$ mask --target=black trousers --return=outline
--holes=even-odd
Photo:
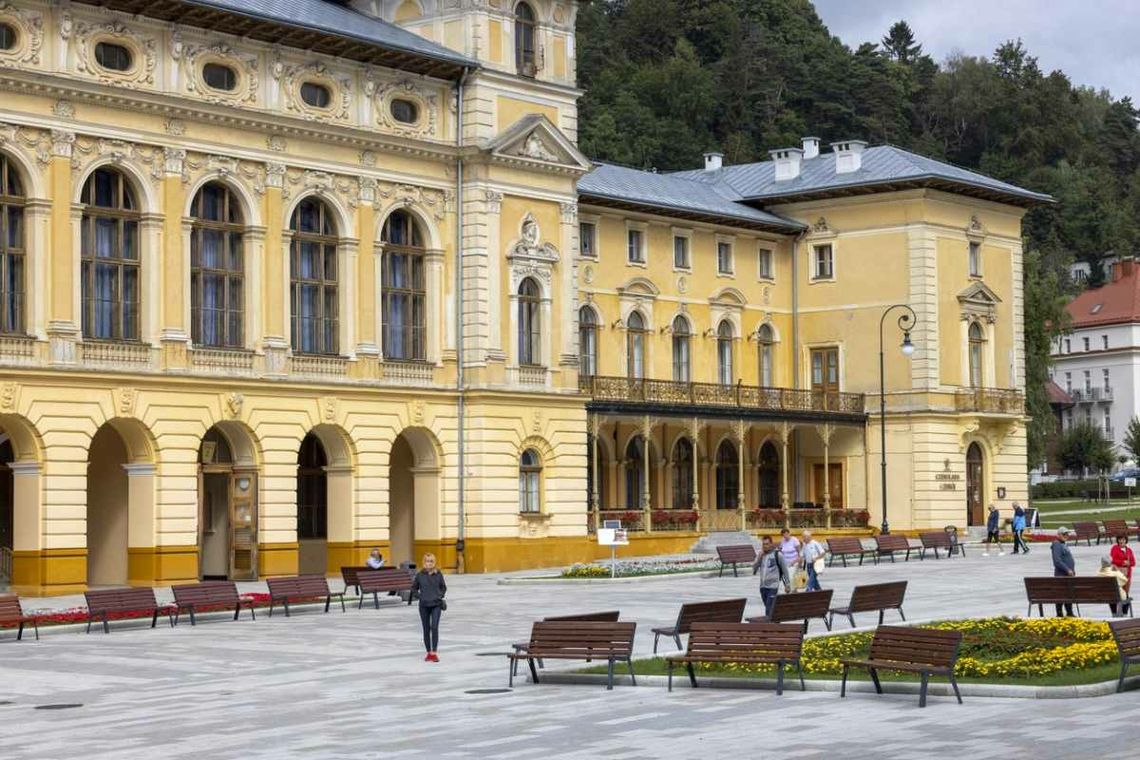
[[[1014,532],[1014,546],[1013,553],[1016,554],[1022,551],[1028,553],[1029,549],[1023,537],[1023,530],[1019,530]]]
[[[1065,616],[1072,617],[1074,616],[1073,610],[1073,606],[1070,602],[1069,604],[1056,604],[1056,616],[1059,617]],[[1062,611],[1064,608],[1064,614]]]
[[[439,638],[439,624],[442,611],[440,605],[430,606],[420,605],[419,610],[423,632],[423,639],[426,651],[431,652],[437,651]]]

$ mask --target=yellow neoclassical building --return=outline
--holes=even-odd
[[[7,0],[0,9],[0,580],[25,593],[56,593],[98,586],[334,571],[378,547],[394,562],[434,550],[445,566],[480,572],[557,564],[595,555],[592,532],[605,519],[623,519],[641,553],[687,549],[703,532],[784,525],[863,526],[879,498],[878,336],[881,315],[894,303],[914,308],[913,358],[902,356],[896,310],[887,323],[889,518],[894,528],[976,524],[982,502],[1025,496],[1020,219],[1026,207],[1047,198],[893,148],[843,141],[822,154],[814,138],[758,164],[724,167],[713,153],[703,169],[666,175],[592,164],[576,149],[575,1],[297,0],[287,6],[242,0],[54,2]]]

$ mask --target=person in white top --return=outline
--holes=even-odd
[[[384,560],[379,549],[373,549],[366,561],[367,566],[371,569],[381,569],[384,565]]]
[[[802,535],[801,564],[806,569],[808,581],[805,591],[817,591],[822,590],[819,581],[819,574],[825,568],[826,547],[813,538],[811,531],[805,530]]]

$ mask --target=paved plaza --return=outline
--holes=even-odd
[[[282,758],[478,757],[517,758],[655,758],[721,752],[778,758],[938,755],[978,758],[1069,757],[1091,746],[1100,755],[1133,755],[1140,693],[1071,700],[967,699],[964,706],[938,696],[920,711],[913,696],[857,694],[841,701],[836,694],[679,688],[672,694],[657,686],[621,687],[517,684],[512,692],[479,694],[477,690],[506,688],[508,643],[525,638],[531,621],[543,615],[612,609],[639,623],[638,654],[650,654],[653,627],[671,623],[681,602],[748,595],[750,615],[761,612],[754,578],[681,577],[602,585],[498,585],[502,575],[449,577],[449,610],[444,616],[440,664],[424,664],[416,609],[397,605],[323,614],[313,609],[234,623],[221,618],[152,631],[136,623],[119,623],[110,634],[52,633],[35,642],[0,641],[0,744],[5,758]],[[1023,575],[1050,573],[1048,546],[1040,545],[1027,557],[984,557],[974,548],[968,558],[830,569],[823,581],[843,601],[855,584],[906,578],[911,580],[905,609],[910,620],[1025,613]],[[1101,549],[1077,547],[1078,570],[1092,573]],[[34,708],[62,704],[83,706],[60,710]]]

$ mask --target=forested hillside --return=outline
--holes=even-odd
[[[1033,54],[1018,41],[937,62],[927,55],[904,22],[883,30],[883,38],[852,49],[831,35],[808,0],[594,0],[583,5],[578,22],[579,83],[582,88],[580,144],[590,157],[661,170],[699,167],[703,151],[720,149],[728,164],[767,159],[768,149],[797,145],[802,135],[819,135],[825,142],[850,138],[894,144],[1055,196],[1057,205],[1031,211],[1026,220],[1027,384],[1029,395],[1031,465],[1040,460],[1050,415],[1044,393],[1051,330],[1062,324],[1066,265],[1075,258],[1094,261],[1111,252],[1135,253],[1140,238],[1140,136],[1137,132],[1137,111],[1129,99],[1074,85],[1062,71],[1042,72]]]

